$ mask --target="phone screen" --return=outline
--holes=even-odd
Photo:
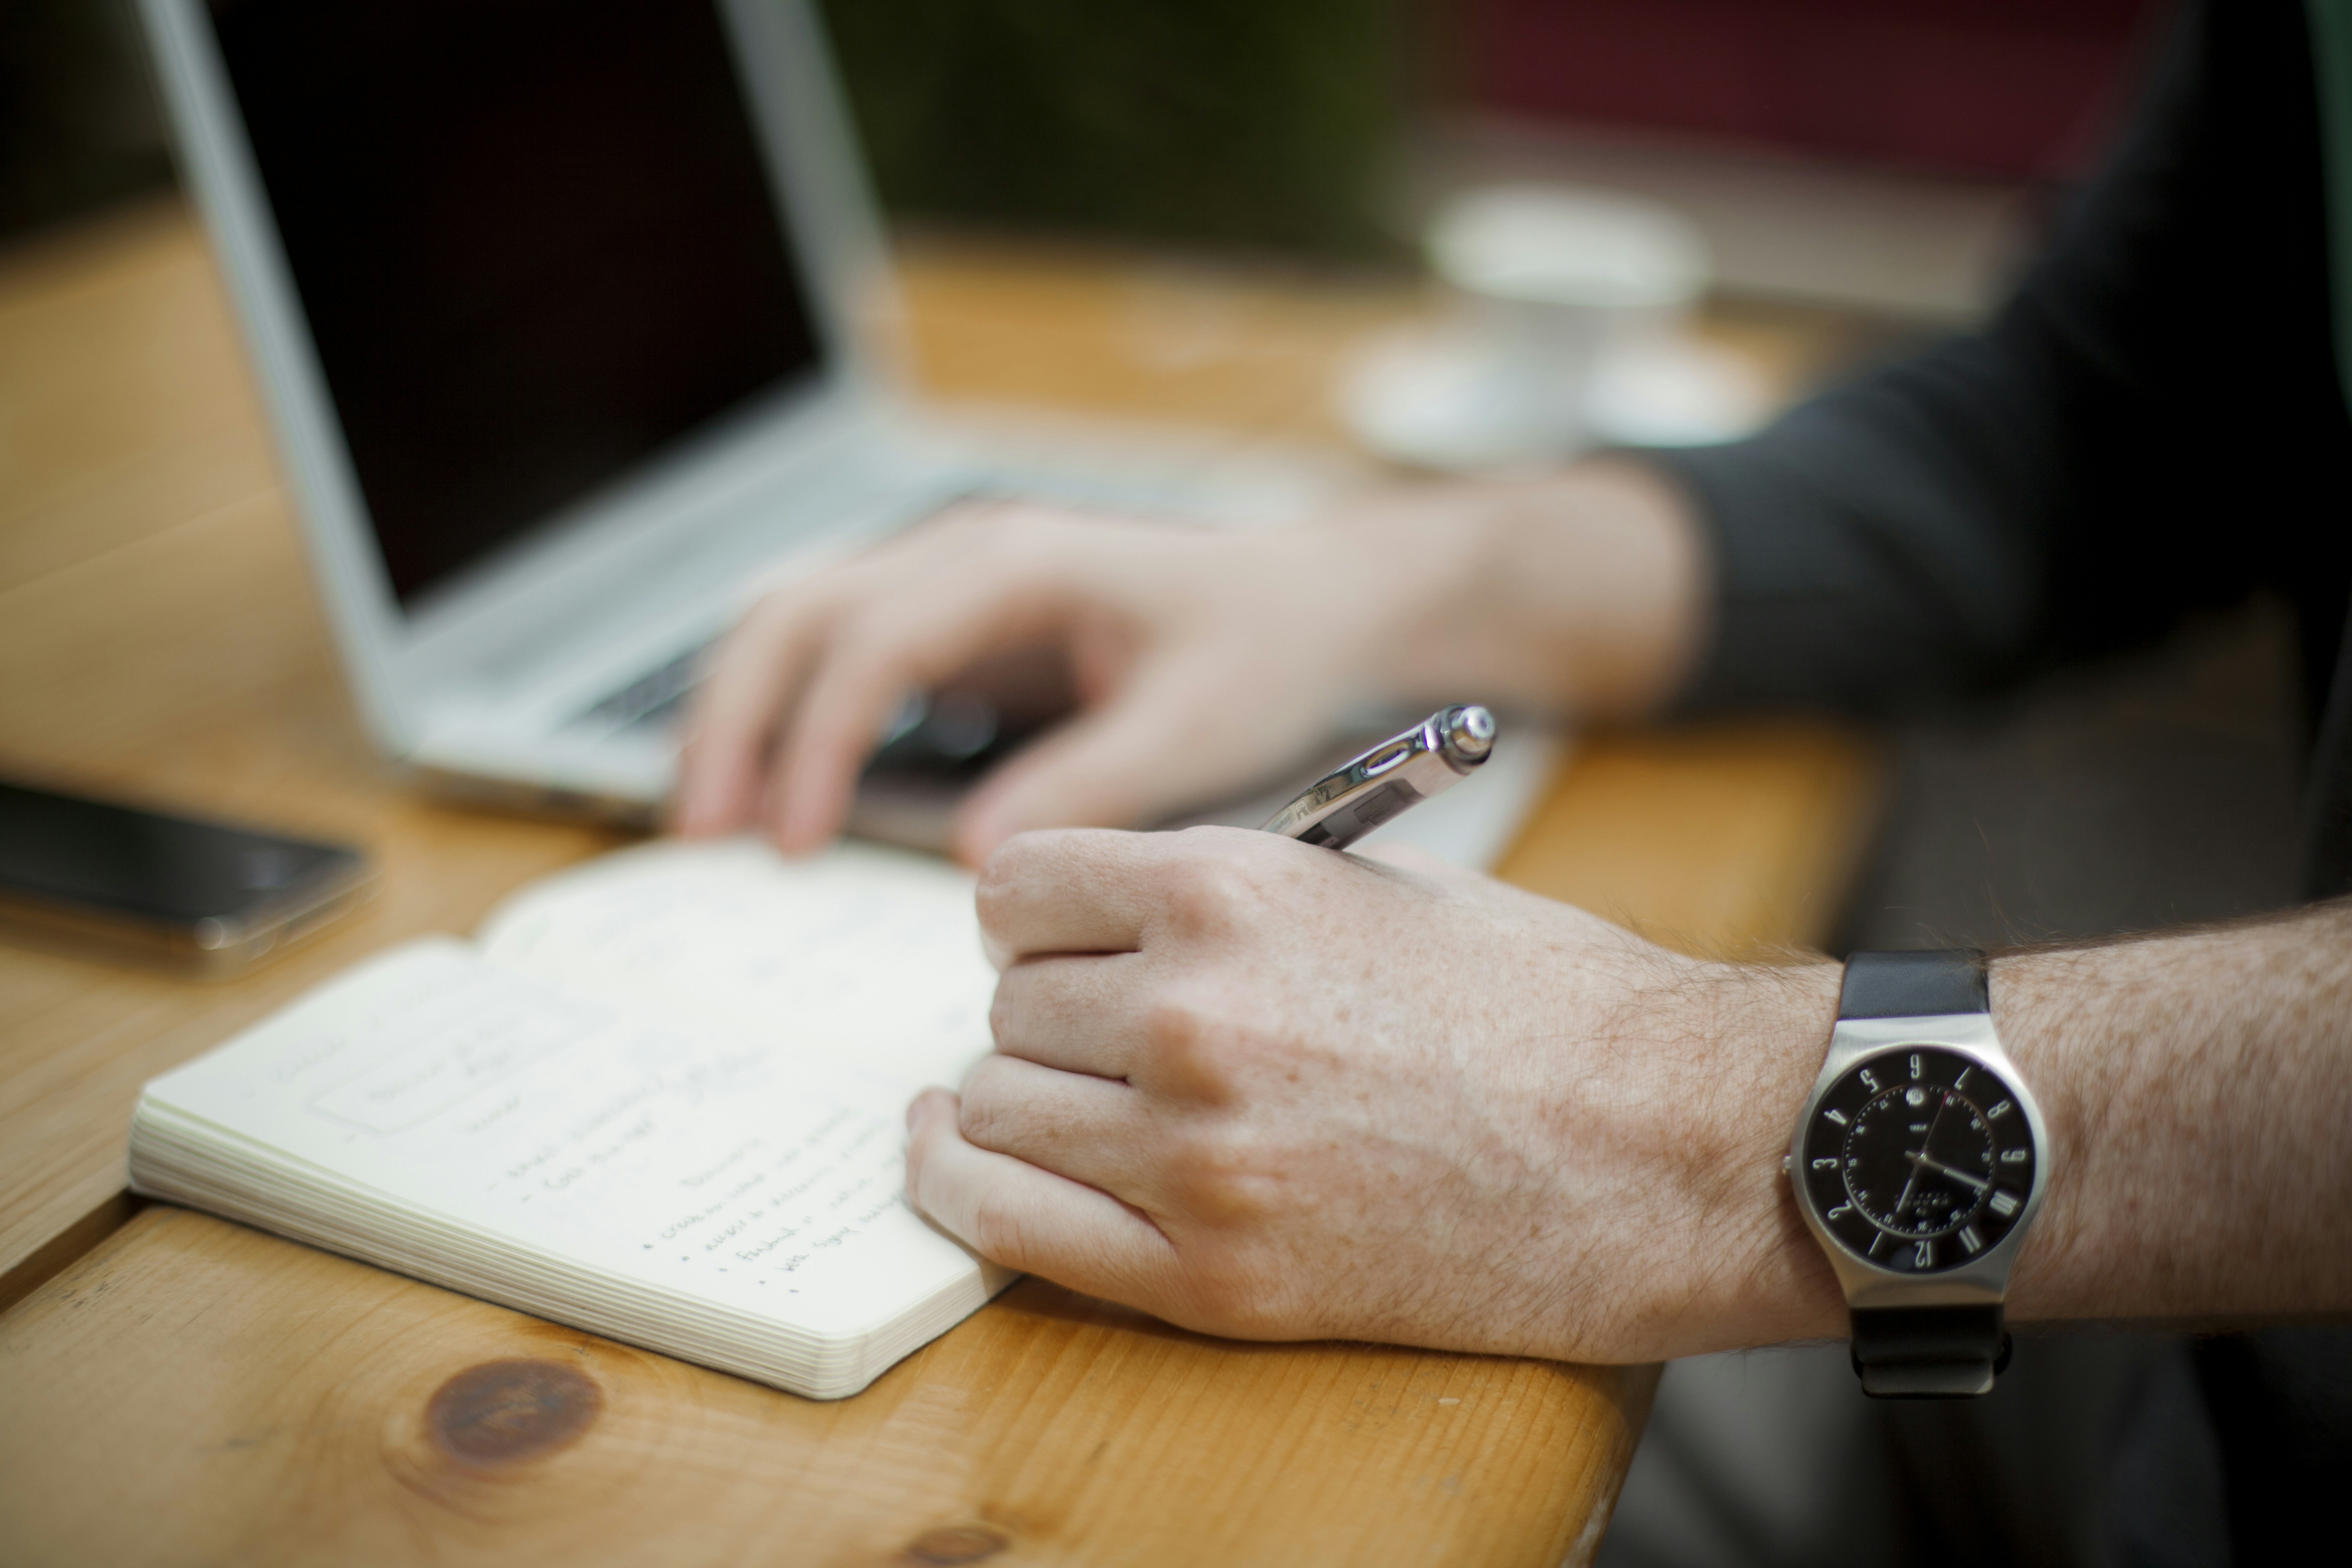
[[[174,927],[235,918],[314,887],[357,867],[361,857],[352,849],[0,783],[0,890],[23,900]]]

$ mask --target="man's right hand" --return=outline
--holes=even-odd
[[[861,768],[907,694],[940,686],[989,658],[1042,647],[1064,656],[1074,677],[1079,710],[986,778],[960,812],[955,852],[974,865],[1016,832],[1046,826],[1138,826],[1249,785],[1321,744],[1350,707],[1366,701],[1482,700],[1588,711],[1637,708],[1662,695],[1688,655],[1700,571],[1693,531],[1661,482],[1636,469],[1591,465],[1535,486],[1444,485],[1396,492],[1308,527],[1231,531],[1110,518],[1023,502],[962,505],[867,553],[775,591],[722,643],[689,718],[675,817],[680,832],[710,835],[760,826],[788,853],[814,850],[841,828]]]

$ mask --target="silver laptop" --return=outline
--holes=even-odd
[[[1177,510],[1238,505],[1230,485],[1170,486],[1166,476],[1073,465],[1065,472],[993,470],[892,399],[856,331],[887,288],[877,231],[815,20],[800,0],[142,0],[184,158],[240,310],[352,684],[376,741],[433,776],[508,787],[520,799],[640,815],[666,795],[675,765],[670,725],[702,647],[761,585],[929,512],[956,494],[1012,485]]]
[[[674,723],[703,649],[761,589],[919,519],[961,493],[1012,490],[1211,519],[1264,521],[1312,505],[1330,474],[1260,452],[1141,441],[1021,455],[957,438],[892,395],[857,327],[889,317],[882,247],[817,22],[803,0],[141,0],[183,157],[239,310],[351,683],[376,742],[429,780],[513,804],[647,820],[675,776]],[[968,710],[917,700],[886,753],[911,765],[869,772],[853,828],[936,847],[958,789],[1016,736]],[[1480,818],[1475,859],[1493,858],[1542,774],[1543,744],[1499,750],[1493,781],[1414,819],[1413,834]]]

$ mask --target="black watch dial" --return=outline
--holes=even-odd
[[[1797,1172],[1831,1232],[1854,1255],[1883,1268],[1903,1272],[1935,1273],[1960,1267],[2000,1241],[2020,1219],[2032,1188],[2038,1154],[2030,1124],[2011,1085],[1969,1057],[1932,1046],[1905,1046],[1869,1058],[1843,1075],[1818,1103],[1807,1130]]]

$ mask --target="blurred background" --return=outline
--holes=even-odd
[[[1367,260],[1394,259],[1409,247],[1416,191],[1498,165],[1611,179],[1676,200],[1706,230],[1727,287],[1948,316],[1981,306],[2035,194],[2092,165],[2159,8],[2149,0],[1943,0],[1897,8],[1847,0],[836,0],[825,6],[880,195],[896,214],[924,219]],[[171,167],[125,0],[11,0],[0,9],[0,232],[16,233],[167,184]],[[1918,275],[1871,277],[1899,257]]]
[[[1021,243],[1150,253],[1171,268],[1387,287],[1420,269],[1422,226],[1450,193],[1493,180],[1569,182],[1654,197],[1689,220],[1713,262],[1706,318],[1727,331],[1803,329],[1784,395],[1984,318],[2072,183],[2097,165],[2168,8],[2130,0],[835,0],[826,6],[875,182],[906,246]],[[1834,943],[1842,950],[2089,935],[2272,908],[2290,899],[2303,735],[2285,614],[2256,602],[2112,665],[2065,673],[2000,702],[1913,716],[1888,736],[1893,784]],[[1971,1407],[1862,1407],[1838,1351],[1738,1358],[1670,1377],[1605,1561],[1727,1561],[1741,1522],[1780,1503],[1790,1561],[2096,1562],[2097,1467],[2132,1421],[2118,1397],[2133,1370],[2177,1352],[2153,1337],[2081,1334],[2028,1342],[2001,1393]],[[0,0],[0,246],[15,247],[126,205],[168,198],[174,175],[130,11],[120,0]],[[1187,319],[1181,290],[1154,297],[1160,360],[1179,369],[1228,350],[1234,323]],[[1870,1516],[1808,1514],[1787,1499],[1822,1495],[1836,1474]],[[1956,1476],[1992,1489],[2001,1506],[1939,1515]]]

